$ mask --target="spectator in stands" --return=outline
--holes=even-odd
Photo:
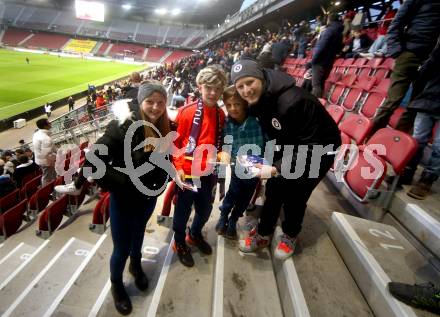
[[[226,88],[223,94],[223,99],[228,115],[226,123],[224,136],[232,136],[232,145],[231,158],[226,158],[226,162],[230,160],[235,164],[239,148],[244,145],[250,144],[254,144],[263,150],[264,146],[264,138],[261,127],[256,118],[248,115],[248,107],[247,102],[240,97],[234,86]],[[221,206],[219,208],[221,212],[219,220],[216,226],[216,230],[219,235],[225,235],[226,238],[233,239],[237,238],[236,226],[238,219],[242,216],[254,193],[259,179],[255,177],[250,179],[243,179],[237,176],[235,168],[231,168],[231,179],[229,187]]]
[[[370,38],[364,33],[362,33],[359,27],[353,27],[352,33],[352,37],[349,43],[344,47],[342,51],[345,55],[346,58],[356,58],[362,53],[366,52],[370,46],[371,42]]]
[[[50,103],[48,101],[44,106],[44,110],[47,116],[47,118],[50,118],[52,110],[52,107]]]
[[[384,57],[387,53],[387,46],[386,35],[388,31],[389,26],[392,20],[396,14],[396,11],[392,9],[391,4],[386,4],[386,11],[382,21],[379,25],[377,32],[378,36],[369,49],[367,53],[360,53],[360,57],[365,57],[371,59],[375,57]]]
[[[339,16],[336,14],[329,14],[327,22],[327,27],[320,37],[315,47],[312,60],[312,85],[313,87],[312,92],[317,98],[321,98],[323,93],[323,89],[325,81],[329,75],[336,56],[342,49],[342,35],[343,27],[339,20]]]
[[[275,64],[275,69],[280,69],[288,55],[291,47],[289,40],[285,37],[284,36],[281,40],[273,44],[272,49],[272,56],[274,60]]]
[[[418,77],[418,69],[427,58],[434,47],[437,39],[440,34],[440,0],[406,0],[399,9],[388,30],[387,41],[387,47],[388,53],[391,57],[396,58],[394,68],[391,75],[391,85],[389,89],[387,98],[383,105],[379,108],[376,115],[373,120],[374,126],[371,132],[371,136],[377,130],[386,126],[394,111],[398,108],[410,85]],[[414,116],[412,112],[406,112],[400,119],[395,129],[407,132],[411,131],[414,121]],[[418,95],[415,91],[413,96]]]
[[[35,154],[35,162],[42,170],[42,185],[46,184],[53,180],[55,180],[57,175],[55,169],[56,149],[53,143],[50,130],[51,126],[50,122],[46,119],[39,119],[36,123],[38,130],[34,133],[33,138],[33,147]]]
[[[18,157],[19,164],[20,163],[16,168],[14,174],[14,180],[16,184],[17,187],[20,187],[25,184],[22,184],[22,180],[26,175],[34,173],[38,170],[38,165],[37,165],[31,160],[29,158],[26,154],[23,154]]]
[[[187,189],[177,188],[177,199],[174,212],[173,225],[175,243],[174,247],[181,263],[189,267],[195,266],[191,251],[186,242],[199,248],[201,252],[208,255],[212,254],[212,249],[202,236],[202,228],[208,220],[212,210],[212,195],[213,189],[217,182],[217,176],[212,174],[201,173],[209,169],[207,161],[213,158],[208,158],[206,152],[199,157],[193,157],[196,147],[200,145],[210,145],[220,149],[221,145],[221,139],[225,116],[223,111],[218,107],[217,103],[222,94],[227,81],[225,73],[216,66],[208,66],[199,72],[196,81],[203,98],[181,109],[176,119],[178,137],[175,142],[176,147],[180,149],[185,148],[185,155],[174,156],[174,164],[181,182],[191,182],[196,176],[200,182],[197,192]],[[194,220],[187,236],[185,237],[186,226],[190,216],[193,203],[195,210]]]
[[[140,84],[141,85],[142,80],[140,74],[137,72],[133,72],[130,77],[130,83],[127,87],[123,96],[123,98],[130,99],[132,100],[129,103],[130,108],[132,111],[136,111],[140,108],[139,107],[137,100],[137,96]]]
[[[20,139],[19,142],[20,149],[24,150],[29,149],[29,146],[25,144],[25,143],[24,139]]]
[[[275,252],[275,256],[280,259],[285,259],[293,254],[301,228],[307,202],[314,189],[321,181],[334,162],[334,155],[330,152],[337,149],[341,145],[340,133],[338,127],[326,110],[316,98],[304,90],[295,86],[294,79],[283,72],[265,69],[261,69],[255,61],[240,61],[234,65],[231,75],[231,79],[240,95],[250,105],[250,115],[256,116],[269,140],[276,139],[279,150],[274,152],[273,166],[262,166],[261,178],[269,178],[266,185],[266,199],[263,207],[259,225],[251,231],[248,237],[240,241],[240,250],[244,252],[253,252],[258,249],[269,245],[269,238],[274,232],[282,208],[283,206],[285,219],[282,223],[282,234]],[[314,144],[327,147],[318,165],[313,167],[307,156],[312,153]],[[305,166],[302,175],[291,175],[291,168],[299,164]],[[305,154],[300,154],[297,145],[307,146],[308,150]]]
[[[417,199],[424,199],[429,193],[433,183],[440,177],[440,128],[438,128],[433,136],[433,129],[436,124],[440,126],[440,76],[438,72],[440,68],[440,36],[435,47],[430,57],[423,65],[420,69],[419,79],[416,81],[415,86],[420,85],[424,86],[421,93],[409,104],[406,110],[417,113],[416,115],[413,136],[419,143],[418,152],[406,168],[402,177],[401,184],[410,184],[416,171],[417,167],[423,156],[425,148],[431,138],[433,137],[432,147],[432,151],[422,173],[420,180],[409,190],[408,195]]]
[[[103,92],[99,92],[97,95],[96,102],[95,101],[96,107],[96,109],[98,109],[104,106],[105,106],[106,102],[103,95]]]
[[[137,288],[144,292],[148,287],[148,279],[141,267],[141,251],[146,225],[154,210],[157,200],[156,196],[147,196],[133,183],[130,177],[118,169],[126,166],[124,155],[124,139],[129,128],[136,120],[143,120],[154,124],[162,136],[166,136],[170,131],[170,124],[166,110],[167,95],[163,86],[158,82],[150,82],[142,84],[139,88],[137,97],[139,106],[137,112],[132,112],[128,104],[122,101],[114,105],[116,120],[110,122],[103,136],[97,140],[95,144],[104,145],[109,149],[108,155],[102,155],[92,149],[95,155],[104,162],[106,167],[104,177],[95,180],[102,189],[110,191],[110,218],[112,238],[114,246],[110,261],[110,269],[111,291],[116,308],[120,314],[127,315],[132,311],[132,305],[123,283],[123,273],[128,257],[130,257],[129,271],[134,277]],[[149,143],[139,149],[133,149],[138,145],[149,138],[158,138],[156,133],[151,127],[145,126],[135,130],[131,144],[131,159],[135,168],[149,161],[153,152],[164,150]],[[138,179],[150,190],[157,190],[164,189],[168,178],[167,172],[157,166]],[[73,182],[64,186],[57,186],[55,191],[76,195],[80,193],[81,188],[86,180],[81,169],[78,178]],[[92,162],[86,160],[83,166],[95,168]]]
[[[298,43],[298,55],[297,53],[298,58],[305,58],[306,54],[306,51],[308,43],[308,39],[307,34],[309,30],[309,25],[305,22],[307,21],[301,21],[297,29],[294,30],[294,34],[293,34],[295,38]]]
[[[74,110],[74,103],[75,103],[73,98],[71,95],[68,99],[69,112]]]

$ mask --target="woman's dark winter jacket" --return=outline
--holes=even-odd
[[[335,150],[341,145],[340,132],[337,125],[325,109],[318,100],[318,99],[303,89],[296,87],[294,79],[288,75],[282,72],[268,69],[264,69],[265,84],[264,91],[258,103],[252,106],[250,112],[258,118],[264,132],[270,140],[276,139],[276,144],[281,146],[290,145],[295,146],[292,158],[287,158],[292,162],[296,160],[298,145],[334,145],[333,149]],[[274,165],[281,172],[283,149],[279,151],[275,151],[274,156]]]
[[[141,120],[139,112],[133,114],[132,119],[122,120],[114,120],[110,122],[103,136],[98,139],[95,144],[100,144],[105,145],[108,149],[108,155],[103,155],[92,149],[94,154],[106,164],[106,171],[103,177],[95,180],[102,189],[108,190],[128,199],[138,197],[144,194],[139,191],[132,182],[129,176],[122,172],[115,169],[115,167],[126,168],[124,157],[124,141],[127,131],[132,123],[137,120]],[[134,168],[141,166],[144,162],[149,162],[149,158],[152,152],[144,152],[143,146],[137,150],[133,149],[145,140],[144,127],[140,127],[133,133],[130,151]],[[169,179],[167,172],[156,165],[154,169],[139,178],[145,187],[151,190],[157,190],[163,186]],[[84,166],[93,166],[87,155],[87,160]],[[94,173],[97,168],[93,168]]]
[[[440,35],[437,42],[437,44],[429,58],[422,66],[420,70],[420,75],[416,85],[424,85],[422,92],[414,99],[408,107],[408,110],[420,112],[425,112],[433,115],[440,116],[440,75],[439,71],[440,67]]]
[[[404,51],[410,51],[422,58],[427,58],[429,54],[435,46],[436,40],[440,33],[440,0],[405,0],[390,25],[387,36],[388,54],[393,57],[397,57]]]

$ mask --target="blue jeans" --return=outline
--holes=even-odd
[[[237,221],[243,214],[251,199],[255,191],[256,186],[258,182],[258,178],[246,179],[240,179],[232,170],[230,184],[227,192],[222,204],[219,208],[221,212],[221,215],[226,217],[231,213],[230,219]]]
[[[176,186],[177,193],[177,197],[173,219],[173,229],[175,233],[174,240],[175,238],[176,243],[184,243],[186,234],[186,227],[192,210],[192,206],[194,203],[195,215],[190,230],[191,234],[196,238],[201,237],[202,228],[209,219],[212,209],[212,193],[214,185],[216,185],[216,179],[213,175],[200,177],[201,186],[196,193],[190,190],[183,190]]]
[[[135,201],[128,201],[118,194],[110,193],[110,219],[112,239],[114,246],[110,261],[110,278],[113,283],[122,283],[123,272],[128,256],[132,257],[135,261],[140,261],[142,256],[141,252],[145,231],[146,225],[154,210],[157,198],[155,197],[148,198],[145,196],[139,196],[140,198]]]
[[[375,41],[373,43],[369,49],[368,52],[373,54],[377,52],[380,52],[384,54],[385,55],[387,51],[387,43],[385,35],[379,35]]]
[[[418,141],[419,147],[417,152],[415,156],[410,163],[409,167],[415,170],[420,162],[423,156],[424,150],[429,141],[431,137],[433,137],[432,152],[425,167],[425,172],[438,177],[440,176],[440,128],[438,128],[434,136],[432,134],[433,128],[437,122],[440,124],[440,117],[433,116],[428,114],[419,112],[416,117],[414,127],[413,137]]]

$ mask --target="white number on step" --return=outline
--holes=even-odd
[[[75,251],[75,255],[77,256],[81,256],[86,257],[88,255],[89,251],[84,249],[79,249]]]
[[[147,254],[155,255],[159,254],[160,250],[156,247],[146,246],[145,248],[144,246],[143,252]]]
[[[404,250],[404,247],[403,246],[393,245],[380,243],[380,246],[385,249],[387,250],[392,249]]]
[[[23,260],[28,260],[26,259],[30,258],[31,255],[27,253],[25,253],[21,255],[20,259]]]
[[[392,240],[396,240],[396,239],[390,232],[385,230],[386,231],[381,231],[377,229],[369,229],[370,234],[371,234],[376,237],[380,237],[382,236]]]

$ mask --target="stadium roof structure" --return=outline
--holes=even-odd
[[[154,20],[158,21],[210,25],[216,25],[223,22],[227,16],[236,13],[241,7],[243,0],[92,0],[94,1],[104,3],[106,8],[106,18],[114,17],[137,20]],[[3,0],[6,2],[11,2],[21,4],[28,4],[34,6],[44,6],[58,9],[59,10],[74,10],[75,4],[75,0]],[[179,14],[172,15],[171,13],[159,15],[154,10],[164,8],[171,12],[178,9]]]

